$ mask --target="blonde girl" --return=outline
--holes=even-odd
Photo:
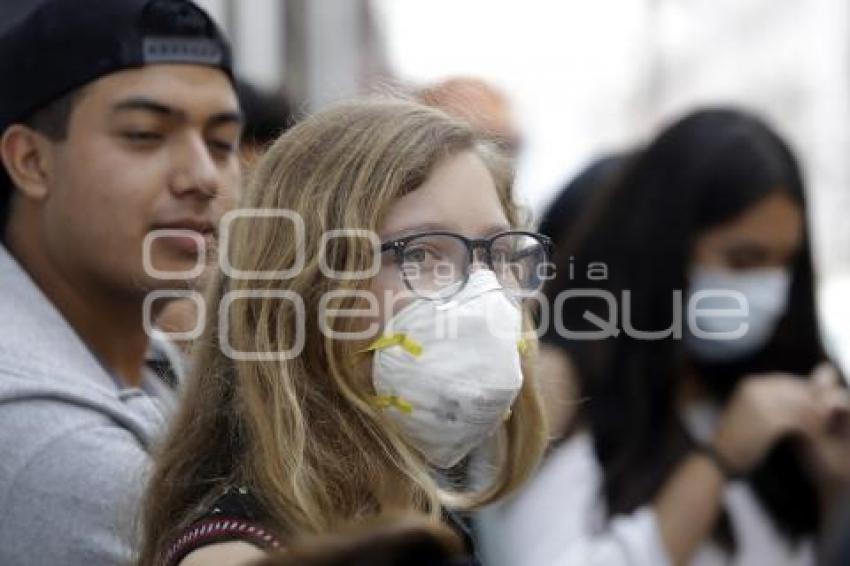
[[[468,127],[433,109],[401,100],[374,100],[347,104],[308,118],[280,138],[262,158],[244,196],[243,210],[222,226],[222,253],[228,255],[208,294],[206,330],[196,349],[193,377],[186,387],[184,404],[163,447],[150,484],[144,512],[141,564],[237,564],[303,536],[331,532],[345,524],[393,511],[417,511],[456,526],[455,515],[511,494],[532,474],[544,448],[546,431],[535,385],[526,367],[534,354],[534,342],[510,333],[483,330],[484,311],[512,328],[521,325],[520,296],[537,288],[548,251],[545,237],[518,230],[518,211],[511,197],[511,174],[497,154]],[[470,454],[484,452],[488,453],[485,481],[469,482]],[[444,337],[430,331],[430,324],[447,313],[454,317],[455,335]],[[248,219],[249,210],[272,211]]]

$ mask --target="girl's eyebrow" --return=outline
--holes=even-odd
[[[396,239],[406,236],[424,232],[441,231],[448,232],[452,232],[451,227],[443,223],[437,222],[425,222],[391,232],[385,239],[389,240]]]
[[[463,235],[461,231],[455,230],[450,226],[443,223],[435,222],[425,222],[392,232],[385,238],[381,240],[391,240],[419,233],[435,231],[449,232]],[[476,237],[489,237],[507,231],[511,230],[511,226],[506,223],[496,223],[488,226],[476,233]]]
[[[484,230],[481,233],[483,237],[489,237],[504,232],[509,231],[513,228],[509,224],[505,223],[500,223],[496,224],[493,224],[489,226]]]

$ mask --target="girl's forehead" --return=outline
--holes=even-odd
[[[424,183],[419,187],[396,200],[390,207],[383,223],[379,228],[379,235],[384,238],[414,231],[425,231],[440,229],[472,236],[484,235],[500,227],[507,228],[509,224],[492,176],[483,161],[471,150],[447,158],[436,166]]]

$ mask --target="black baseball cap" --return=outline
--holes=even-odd
[[[29,0],[18,2],[3,1],[0,12],[0,51],[0,135],[12,124],[27,120],[33,113],[47,104],[101,77],[121,70],[159,63],[180,63],[204,65],[221,68],[233,82],[232,55],[228,41],[209,15],[189,0]],[[4,216],[11,184],[4,167],[0,166],[0,215]]]

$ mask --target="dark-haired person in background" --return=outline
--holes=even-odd
[[[580,224],[579,219],[586,215],[595,196],[617,180],[628,157],[628,153],[613,153],[594,160],[569,181],[548,206],[540,220],[538,231],[552,240],[553,249],[560,250],[570,246]],[[549,420],[550,431],[554,438],[559,438],[567,432],[573,410],[577,402],[578,394],[574,380],[565,377],[573,374],[576,370],[562,347],[541,341],[535,372],[541,386],[544,390],[543,401]],[[569,271],[570,265],[561,267]]]
[[[850,442],[846,422],[848,400],[824,354],[818,334],[803,182],[795,159],[787,145],[761,120],[737,110],[711,109],[694,113],[673,124],[625,165],[620,180],[598,195],[581,221],[574,244],[563,247],[559,273],[545,293],[557,310],[556,296],[565,291],[560,332],[552,326],[545,340],[566,352],[575,372],[562,377],[575,381],[579,399],[569,432],[552,453],[535,481],[515,502],[485,518],[484,531],[496,564],[527,565],[662,566],[666,564],[761,566],[814,565],[814,540],[850,474]],[[578,332],[599,331],[613,319],[618,334],[589,339]],[[581,288],[608,292],[611,300],[574,293]],[[732,313],[741,302],[749,306],[746,315]],[[703,311],[689,317],[688,307],[695,304]]]
[[[244,115],[245,121],[240,144],[240,151],[244,164],[250,165],[273,142],[290,127],[294,124],[295,118],[291,101],[284,90],[267,90],[252,84],[244,80],[239,80],[236,85],[237,95]]]
[[[538,231],[552,239],[553,245],[557,250],[569,243],[581,218],[585,215],[595,195],[617,180],[629,155],[625,153],[613,153],[595,159],[566,184],[548,206],[540,220]]]
[[[149,266],[161,271],[189,271],[198,261],[201,246],[191,233],[212,241],[218,219],[236,198],[240,168],[236,151],[242,123],[231,75],[229,47],[209,17],[191,2],[178,0],[42,0],[17,4],[0,27],[0,212],[3,224],[0,254],[0,401],[0,564],[11,565],[121,565],[131,561],[134,519],[150,460],[149,448],[162,429],[174,400],[174,376],[157,343],[149,340],[143,325],[143,302],[149,292],[186,284],[156,278],[143,262],[144,239],[160,228],[184,231],[152,240]]]

